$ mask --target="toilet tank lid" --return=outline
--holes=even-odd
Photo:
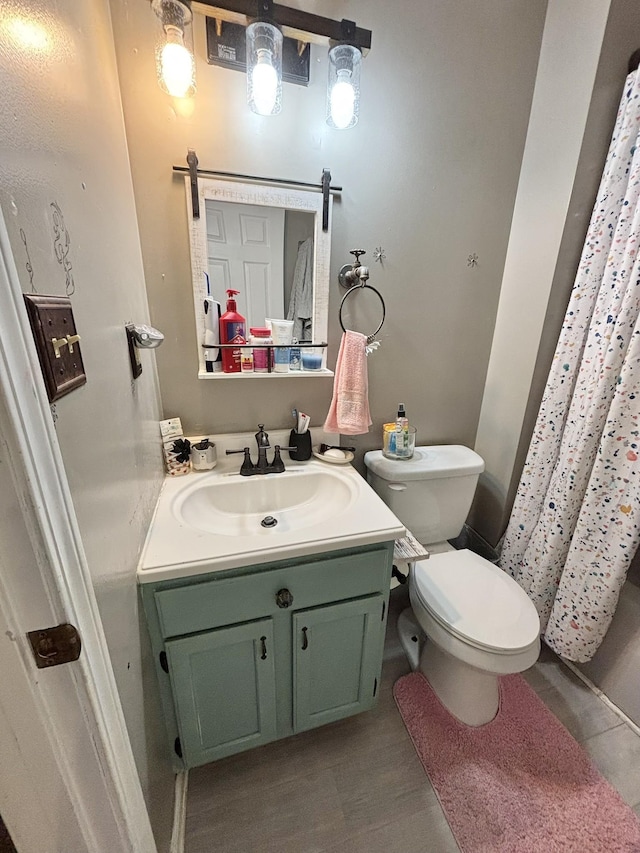
[[[484,461],[475,451],[461,445],[416,446],[412,459],[390,459],[384,456],[380,450],[366,452],[364,459],[367,468],[383,479],[389,481],[402,481],[432,479],[480,474],[484,469]]]

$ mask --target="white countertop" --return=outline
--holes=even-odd
[[[174,509],[184,495],[197,484],[212,485],[230,477],[240,479],[239,470],[243,455],[227,457],[224,452],[228,448],[251,447],[254,461],[256,457],[254,435],[211,436],[217,445],[218,465],[210,472],[194,472],[178,477],[167,477],[163,485],[138,567],[138,582],[146,583],[225,570],[248,565],[275,561],[394,540],[405,533],[404,526],[351,465],[335,465],[313,458],[307,462],[288,461],[288,453],[282,452],[287,472],[283,474],[269,474],[251,478],[259,480],[267,477],[288,478],[304,476],[305,472],[332,470],[332,474],[348,486],[354,497],[344,511],[328,519],[295,530],[278,528],[237,536],[206,532],[181,521]],[[289,431],[274,431],[270,435],[272,448],[276,443],[286,445]],[[337,437],[324,435],[318,430],[312,430],[314,443],[337,443]]]

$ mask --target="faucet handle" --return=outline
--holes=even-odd
[[[281,449],[280,445],[275,445],[274,452],[274,457],[272,463],[270,467],[272,473],[281,473],[285,471],[285,466],[280,453]]]
[[[244,448],[236,450],[226,450],[227,455],[242,453],[245,455],[239,473],[243,476],[250,476],[255,468],[251,459],[249,446]]]

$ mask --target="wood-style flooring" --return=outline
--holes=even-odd
[[[395,681],[409,669],[395,632],[396,615],[409,603],[405,587],[392,590],[380,698],[376,710],[189,771],[185,853],[458,853],[458,849],[432,787],[416,755],[390,692]],[[581,742],[601,771],[640,816],[640,737],[551,653],[546,649],[537,664],[524,676],[577,740]]]

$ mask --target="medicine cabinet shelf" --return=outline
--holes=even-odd
[[[241,379],[245,380],[250,379],[268,380],[269,379],[294,379],[307,378],[330,377],[334,376],[334,372],[328,369],[321,369],[319,370],[309,370],[293,371],[286,373],[279,373],[273,372],[269,373],[243,372],[230,373],[198,371],[198,379]]]

